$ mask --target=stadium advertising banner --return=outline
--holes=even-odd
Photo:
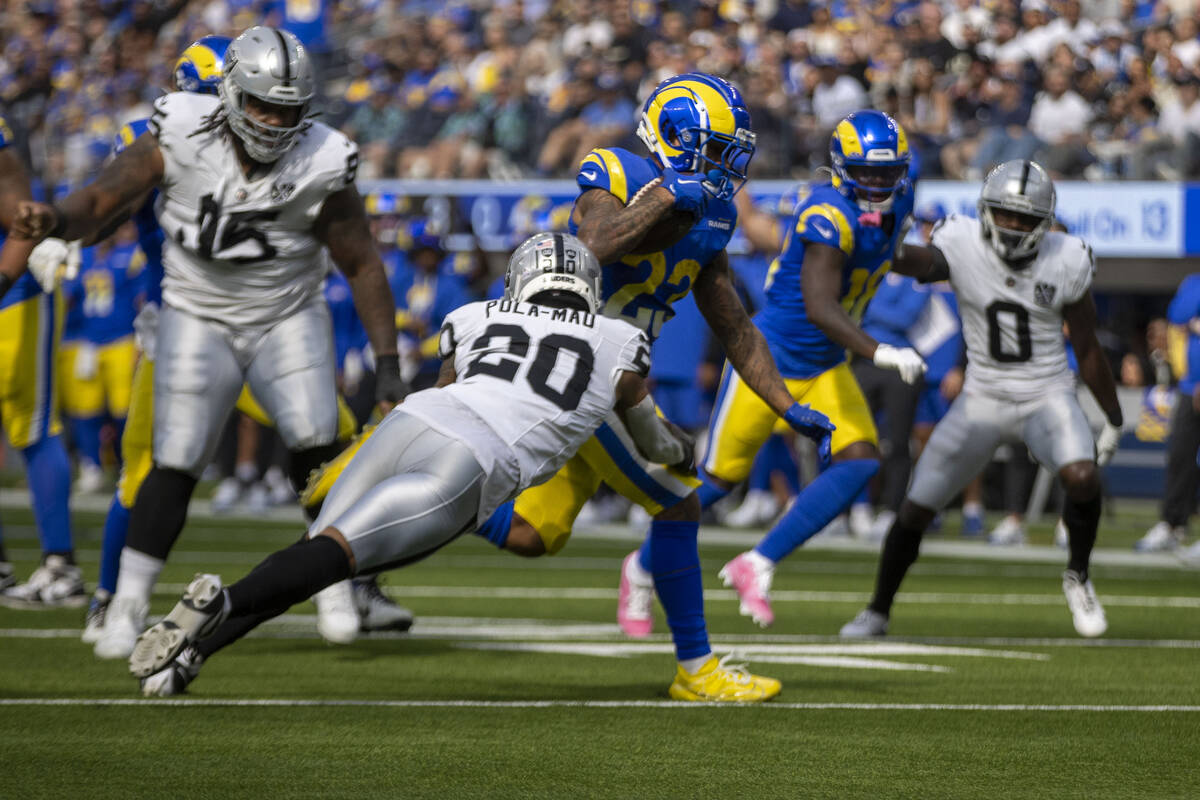
[[[361,182],[371,210],[370,193],[378,193],[397,198],[396,212],[406,216],[427,215],[441,230],[451,233],[450,247],[464,250],[470,237],[453,235],[471,234],[484,250],[504,250],[524,236],[545,228],[564,229],[577,189],[572,181],[515,182],[390,180]],[[1058,182],[1058,215],[1071,231],[1089,242],[1098,256],[1167,258],[1200,254],[1200,235],[1186,236],[1188,215],[1200,218],[1200,190],[1172,182]],[[929,180],[918,185],[917,207],[975,216],[980,184]],[[795,185],[784,181],[755,181],[750,187],[757,206],[774,211],[781,195]],[[739,249],[736,240],[730,249]]]

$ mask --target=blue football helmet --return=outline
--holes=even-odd
[[[176,90],[194,93],[216,95],[223,76],[226,51],[231,41],[230,37],[210,35],[201,38],[187,47],[177,62],[173,73]]]
[[[435,230],[436,226],[427,219],[423,218],[417,218],[410,221],[406,227],[402,226],[397,235],[397,246],[402,250],[412,252],[421,249],[430,249],[440,254],[445,252],[442,238]]]
[[[662,165],[686,173],[701,173],[707,176],[705,188],[715,197],[725,200],[732,198],[745,182],[750,161],[754,154],[756,137],[751,128],[750,114],[738,89],[723,78],[692,71],[663,80],[647,98],[642,109],[636,133]]]
[[[899,124],[885,113],[874,110],[863,110],[852,113],[837,125],[832,135],[830,148],[835,187],[864,212],[890,212],[895,193],[907,182],[911,157],[905,133]]]

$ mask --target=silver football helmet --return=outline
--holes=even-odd
[[[584,299],[592,313],[599,313],[601,301],[601,268],[594,254],[577,238],[570,234],[545,232],[531,236],[518,246],[510,258],[505,277],[505,298],[522,303],[543,291],[564,291],[576,294]]]
[[[1055,188],[1044,168],[1034,161],[1016,159],[1004,162],[993,169],[985,179],[978,204],[978,212],[984,236],[998,255],[1005,260],[1016,261],[1028,258],[1036,253],[1043,237],[1054,221],[1056,198]],[[1033,218],[1036,224],[1028,231],[998,226],[994,218],[994,210],[1002,210]]]
[[[247,152],[254,160],[264,163],[274,162],[291,148],[306,124],[305,118],[309,103],[315,93],[315,80],[310,58],[305,48],[294,35],[286,31],[265,26],[255,26],[245,31],[231,42],[226,53],[224,75],[218,90],[230,127],[242,142]],[[247,94],[267,103],[298,108],[295,124],[284,126],[273,125],[258,120],[246,113],[245,106]]]

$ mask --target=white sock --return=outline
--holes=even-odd
[[[962,512],[964,516],[983,516],[983,508],[981,503],[977,502],[965,502],[962,507]]]
[[[758,569],[769,569],[773,570],[776,566],[776,563],[761,553],[757,549],[753,549],[747,552],[747,556]]]
[[[713,656],[711,651],[705,655],[699,657],[682,660],[678,662],[683,669],[689,674],[694,674],[710,660]]]
[[[156,558],[126,546],[122,549],[117,587],[113,597],[133,600],[140,603],[148,604],[155,584],[165,564],[164,560]]]

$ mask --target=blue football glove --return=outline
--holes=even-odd
[[[784,415],[785,421],[798,433],[816,442],[818,446],[818,461],[823,468],[831,462],[831,433],[836,427],[824,414],[800,403],[794,403]]]
[[[682,174],[668,167],[662,174],[662,187],[668,189],[674,197],[674,208],[692,213],[697,219],[702,218],[705,213],[709,195],[703,186],[705,175]]]

